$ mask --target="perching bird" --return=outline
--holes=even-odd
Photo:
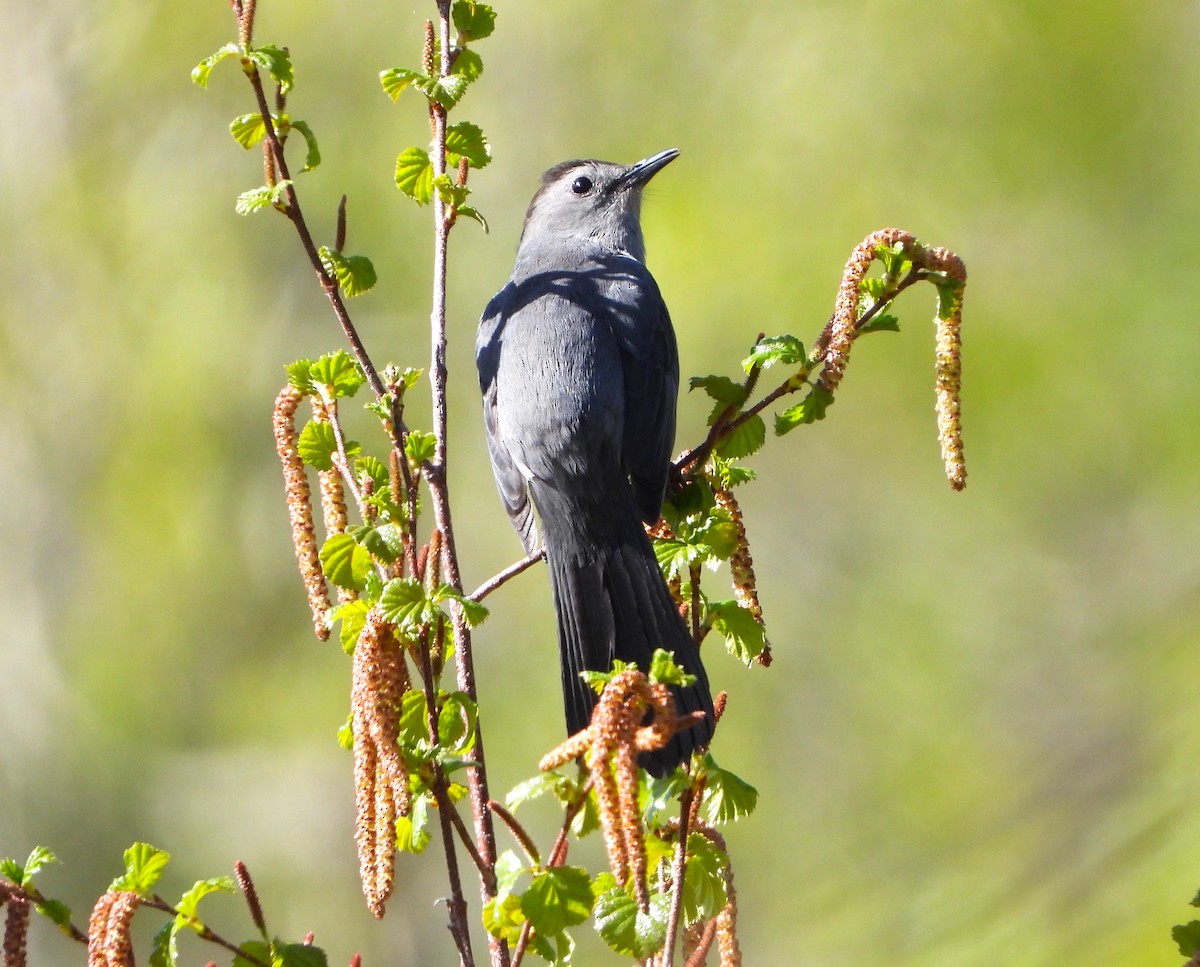
[[[540,541],[532,510],[537,509],[556,611],[567,728],[571,734],[587,726],[598,696],[578,675],[584,670],[609,671],[615,658],[648,670],[654,649],[667,648],[696,684],[674,689],[679,712],[704,711],[704,719],[640,761],[652,774],[663,775],[711,740],[714,708],[698,650],[662,576],[644,526],[660,517],[674,439],[679,372],[674,330],[657,284],[644,264],[645,252],[639,218],[643,189],[650,178],[680,153],[670,148],[631,166],[591,160],[568,161],[547,170],[527,212],[512,277],[484,310],[476,346],[489,452],[500,494],[527,553],[534,553]]]

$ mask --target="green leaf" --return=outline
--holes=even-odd
[[[41,846],[35,846],[28,856],[23,868],[23,874],[20,880],[13,880],[20,885],[28,885],[32,880],[34,876],[47,866],[58,862],[56,855],[48,848]]]
[[[781,436],[800,425],[812,423],[824,418],[827,410],[834,400],[833,395],[818,383],[813,385],[808,395],[798,404],[776,415],[775,420],[775,434]]]
[[[1200,951],[1200,920],[1193,920],[1186,924],[1173,926],[1171,933],[1172,939],[1176,942],[1180,954],[1185,957],[1192,958]]]
[[[642,810],[647,827],[654,825],[658,814],[672,808],[672,804],[678,800],[682,794],[691,784],[691,779],[680,767],[662,777],[651,780],[647,789],[647,798]]]
[[[701,811],[706,822],[713,825],[736,821],[750,814],[757,804],[758,794],[756,789],[734,774],[717,766],[710,753],[704,758],[705,791]]]
[[[256,940],[240,944],[239,949],[247,956],[236,956],[233,962],[233,967],[254,967],[258,964],[264,963],[274,965],[274,961],[271,946],[264,942]],[[250,961],[251,956],[255,959]]]
[[[397,849],[416,854],[422,853],[430,841],[431,835],[427,829],[429,795],[425,794],[414,798],[409,816],[398,817],[396,821]]]
[[[176,940],[179,918],[176,918],[162,925],[154,936],[149,961],[150,967],[170,967],[178,961],[178,952]]]
[[[689,382],[689,390],[703,389],[708,396],[717,402],[726,405],[740,405],[745,402],[746,396],[745,387],[725,376],[709,375],[701,377],[692,377]]]
[[[389,523],[374,527],[368,527],[355,534],[357,540],[376,558],[385,563],[392,563],[402,556],[404,551],[404,533],[399,526],[393,523]]]
[[[546,937],[556,935],[567,927],[584,922],[591,913],[593,902],[590,877],[585,869],[571,866],[549,868],[536,875],[527,890],[522,894],[521,909],[539,933]]]
[[[768,643],[763,625],[758,621],[750,610],[742,606],[735,600],[708,602],[707,613],[712,629],[725,638],[726,647],[730,654],[747,665],[760,655]]]
[[[39,913],[49,919],[57,926],[70,936],[71,933],[71,920],[72,916],[70,908],[63,902],[52,899],[44,899],[36,904],[36,908]]]
[[[485,929],[492,935],[507,940],[510,946],[514,946],[521,933],[525,919],[521,907],[521,897],[510,894],[505,894],[494,898],[484,905],[482,918]]]
[[[403,91],[418,79],[427,77],[419,72],[404,68],[393,68],[382,71],[379,76],[383,91],[395,102]]]
[[[271,967],[329,967],[325,952],[320,948],[312,945],[295,943],[285,944],[276,939],[272,945],[274,956]]]
[[[482,75],[484,67],[482,59],[474,50],[467,48],[458,48],[454,53],[454,57],[451,67],[451,73],[461,75],[469,81],[473,82]]]
[[[342,349],[322,356],[311,365],[309,371],[312,382],[328,388],[335,397],[353,397],[367,380],[358,364],[350,354]]]
[[[661,894],[651,894],[649,914],[641,913],[634,898],[620,887],[602,894],[595,902],[595,925],[598,933],[613,951],[621,955],[643,960],[660,950],[664,942],[671,898]]]
[[[354,297],[371,289],[377,281],[376,273],[370,259],[360,255],[346,256],[336,250],[323,245],[318,251],[319,256],[326,271],[336,278],[343,293],[348,297]]]
[[[343,649],[348,655],[352,653],[365,625],[366,617],[370,609],[370,603],[359,598],[339,604],[333,611],[332,619],[342,622],[338,636]]]
[[[420,582],[410,578],[396,578],[387,582],[383,589],[379,602],[385,619],[400,627],[410,631],[416,631],[420,625],[429,619],[433,606]]]
[[[257,48],[250,49],[247,53],[248,58],[256,64],[266,70],[281,88],[283,93],[287,93],[292,87],[294,80],[293,68],[287,51],[274,45],[264,45]]]
[[[764,421],[758,415],[754,415],[737,427],[734,431],[723,438],[716,448],[717,455],[729,459],[738,459],[751,455],[763,446],[766,436],[766,429]]]
[[[481,603],[472,600],[462,593],[454,590],[450,585],[442,584],[435,593],[434,603],[439,604],[444,601],[456,601],[462,608],[464,618],[473,627],[485,620],[488,614],[488,608]]]
[[[319,470],[329,470],[333,468],[332,455],[337,451],[337,443],[332,424],[310,420],[303,428],[297,442],[297,451],[305,464]]]
[[[416,430],[410,430],[405,439],[405,453],[409,460],[416,464],[421,464],[434,458],[436,446],[436,437],[433,433]]]
[[[236,141],[245,148],[249,149],[259,143],[266,136],[266,126],[260,113],[252,113],[239,116],[230,123],[230,132]]]
[[[372,566],[371,554],[348,534],[334,534],[327,539],[321,549],[319,557],[326,578],[339,587],[355,590],[362,590]]]
[[[475,740],[475,726],[478,714],[478,708],[465,693],[455,691],[444,696],[438,718],[438,743],[454,753],[462,753],[470,750]]]
[[[397,100],[401,93],[410,86],[420,91],[428,100],[450,110],[460,101],[473,79],[465,74],[451,74],[445,77],[425,74],[405,68],[393,68],[380,73],[381,84],[385,92],[393,101]]]
[[[421,205],[428,204],[432,200],[433,167],[427,150],[416,147],[410,147],[401,152],[397,158],[395,180],[397,187],[406,195]]]
[[[944,281],[935,282],[938,296],[937,319],[944,320],[950,319],[961,307],[963,283],[955,279],[944,277]]]
[[[757,342],[749,355],[742,362],[743,369],[748,373],[755,367],[767,368],[776,363],[791,365],[802,363],[806,358],[804,346],[795,336],[788,334],[772,337],[765,337]]]
[[[202,60],[191,72],[192,81],[203,88],[207,86],[210,73],[215,65],[231,56],[240,56],[241,51],[238,44],[231,42],[224,45],[211,55]]]
[[[438,176],[433,180],[432,185],[441,201],[448,207],[456,208],[465,202],[470,193],[470,189],[463,185],[458,185],[454,179],[448,174],[443,174]]]
[[[873,317],[867,323],[860,326],[858,331],[860,335],[867,333],[883,331],[900,332],[900,327],[898,318],[894,315],[886,313],[882,313]]]
[[[125,873],[113,881],[109,888],[111,890],[131,891],[143,896],[147,895],[161,876],[171,857],[168,853],[145,843],[135,843],[124,852]]]
[[[485,232],[489,232],[489,226],[484,216],[478,210],[471,206],[462,205],[457,208],[458,215],[470,218],[479,223],[483,228]]]
[[[286,205],[286,196],[287,190],[293,183],[289,180],[283,180],[272,186],[263,186],[241,193],[236,200],[235,207],[236,213],[244,216],[251,214],[269,206],[275,206]]]
[[[235,881],[227,875],[203,880],[196,881],[192,887],[182,895],[175,908],[178,915],[191,918],[198,916],[197,910],[199,902],[205,897],[214,893],[236,893]],[[199,933],[202,927],[198,924],[188,924]]]
[[[1199,890],[1190,902],[1190,905],[1194,907],[1200,907],[1200,892]]]
[[[509,791],[505,798],[505,804],[509,810],[515,810],[522,805],[549,792],[555,791],[557,785],[565,781],[561,776],[553,772],[539,774],[529,779],[520,782]]]
[[[484,133],[477,125],[465,120],[448,126],[446,133],[447,162],[451,166],[456,168],[460,157],[466,157],[471,167],[479,169],[486,166],[491,161],[491,149]]]
[[[694,833],[688,836],[688,855],[686,859],[682,899],[684,922],[689,924],[697,921],[715,918],[727,902],[727,874],[729,859],[725,853],[702,834]]]
[[[649,681],[668,685],[687,686],[694,684],[697,676],[687,674],[675,661],[673,654],[659,647],[653,652],[648,673]]]
[[[16,860],[10,857],[5,857],[0,862],[0,875],[4,876],[7,880],[18,885],[22,885],[24,880],[23,868]]]
[[[310,127],[306,122],[298,120],[289,120],[288,125],[291,129],[299,132],[305,140],[306,146],[306,158],[303,173],[314,169],[322,162],[318,143]]]
[[[461,42],[466,43],[488,37],[494,31],[496,15],[492,7],[476,0],[455,0],[452,9],[452,20]]]
[[[304,394],[310,394],[314,391],[311,379],[311,372],[313,361],[305,359],[300,359],[290,364],[285,367],[289,384]]]
[[[381,460],[373,456],[365,456],[356,460],[354,465],[357,476],[360,481],[369,477],[377,490],[387,487],[389,483],[389,471],[387,465]]]

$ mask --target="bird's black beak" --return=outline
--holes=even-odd
[[[655,154],[629,167],[617,180],[614,186],[620,190],[644,185],[655,174],[678,156],[681,152],[676,148],[670,148]]]

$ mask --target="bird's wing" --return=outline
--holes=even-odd
[[[679,386],[679,364],[675,336],[667,307],[649,271],[640,263],[629,260],[633,265],[621,280],[615,282],[609,297],[614,307],[614,332],[620,348],[625,389],[624,426],[622,444],[623,461],[632,483],[639,513],[648,524],[659,518],[667,480],[676,427],[676,408]]]
[[[487,307],[479,328],[476,347],[476,359],[483,399],[484,421],[487,444],[496,483],[507,512],[527,554],[532,554],[538,549],[539,541],[526,481],[501,435],[498,424],[496,376],[500,349],[500,339],[504,316],[496,298]]]

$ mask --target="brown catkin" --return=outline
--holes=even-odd
[[[331,606],[326,582],[320,563],[314,528],[310,487],[297,446],[298,436],[295,426],[295,412],[304,394],[290,385],[282,389],[276,399],[274,413],[273,426],[277,449],[284,475],[286,500],[291,524],[293,543],[300,572],[307,592],[316,637],[324,642],[329,636],[328,612]]]
[[[3,943],[4,967],[27,967],[27,942],[30,913],[29,901],[24,893],[14,890],[8,895]]]
[[[962,437],[961,414],[961,327],[963,292],[967,276],[965,265],[957,255],[942,248],[933,248],[926,253],[925,264],[930,270],[943,272],[961,284],[948,305],[940,306],[936,321],[936,409],[939,441],[945,472],[952,488],[960,492],[966,485],[966,470]]]
[[[333,466],[328,469],[318,470],[318,477],[324,530],[327,539],[331,536],[345,533],[348,525],[348,514],[342,475],[340,470],[341,454],[336,451],[332,456]],[[311,401],[314,422],[331,425],[336,411],[336,401],[326,402],[313,397]],[[353,589],[337,587],[338,602],[345,602],[357,599],[358,593]]]

